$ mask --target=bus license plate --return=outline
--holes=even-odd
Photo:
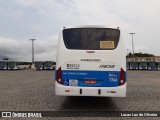
[[[96,84],[96,80],[85,80],[85,84]]]
[[[69,86],[78,86],[78,80],[69,80]]]

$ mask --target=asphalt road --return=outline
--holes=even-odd
[[[74,97],[54,96],[54,71],[45,71],[23,70],[18,70],[16,71],[0,71],[0,111],[73,111],[130,111],[160,111],[160,71],[127,71],[127,81],[128,85],[127,90],[127,98],[118,98],[96,97]],[[125,117],[118,118],[110,117],[109,118],[103,117],[84,117],[82,116],[76,117],[76,114],[75,117],[67,117],[49,118],[51,117],[45,118],[40,118],[43,119],[72,119],[89,119],[87,120],[94,119],[130,119]],[[139,118],[132,118],[135,119],[159,119],[155,117]],[[2,118],[5,119],[7,118]],[[18,118],[13,118],[16,119]]]

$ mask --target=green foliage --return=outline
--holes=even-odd
[[[8,60],[8,58],[3,58],[3,60]]]

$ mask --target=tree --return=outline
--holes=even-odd
[[[130,51],[130,53],[128,53],[126,57],[128,58],[133,57],[133,55]]]
[[[3,60],[7,60],[8,62],[9,59],[5,57],[4,59],[3,57]]]
[[[146,53],[138,52],[140,53],[136,53],[135,52],[134,57],[155,57],[155,55]],[[131,52],[128,54],[127,53],[127,58],[130,57],[128,58],[133,57],[133,54]]]

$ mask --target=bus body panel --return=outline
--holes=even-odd
[[[28,69],[29,67],[29,63],[25,62],[17,62],[17,66],[19,70]]]
[[[85,82],[89,81],[87,80],[96,81],[96,83],[92,84],[88,84],[91,86],[108,87],[118,86],[120,78],[120,71],[121,67],[115,62],[112,62],[115,60],[113,60],[106,62],[92,62],[80,61],[79,59],[79,62],[71,62],[71,59],[70,62],[68,62],[64,63],[61,67],[62,71],[62,83],[67,83],[66,86],[69,85],[71,79],[72,82],[73,80],[77,81],[77,85],[80,86],[88,86],[87,82],[86,84]],[[81,59],[84,60],[92,60],[90,59]],[[96,59],[91,59],[94,60],[98,60]],[[101,60],[103,61],[105,61],[106,60]],[[100,60],[102,59],[98,59]]]
[[[62,30],[60,33],[57,52],[56,68],[56,72],[55,77],[56,77],[55,84],[55,94],[57,95],[80,96],[101,96],[120,97],[125,97],[126,95],[126,66],[125,49],[120,36],[119,43],[117,47],[113,50],[77,50],[67,49],[64,44]],[[123,69],[125,73],[125,84],[119,86],[120,78],[120,73],[121,69]],[[61,69],[62,79],[62,85],[57,82],[57,73],[59,69]],[[97,95],[98,91],[101,91],[101,93]],[[80,94],[80,89],[82,90],[82,94]],[[113,92],[114,93],[109,93],[109,92]],[[71,92],[67,92],[67,90],[69,91]],[[73,92],[70,91],[75,91]]]
[[[55,83],[56,88],[55,91],[56,95],[65,96],[96,96],[107,97],[105,96],[110,97],[126,97],[126,91],[125,93],[127,85],[127,84],[126,82],[123,86],[115,87],[77,87],[65,86],[60,84],[56,82]],[[99,95],[99,89],[101,93]]]

